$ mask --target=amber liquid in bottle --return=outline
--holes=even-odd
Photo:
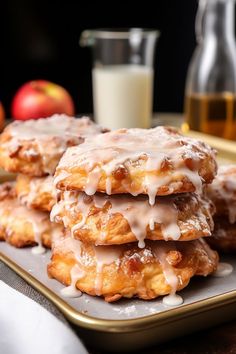
[[[228,139],[236,139],[236,95],[227,92],[220,94],[194,94],[186,97],[185,106],[185,116],[186,120],[183,126],[183,130],[189,129],[194,130]]]

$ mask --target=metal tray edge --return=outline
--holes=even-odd
[[[217,150],[218,156],[222,158],[230,159],[235,162],[236,162],[236,144],[234,141],[228,140],[214,136],[195,131],[189,130],[191,131],[183,132],[184,135],[196,139],[201,140],[208,144],[212,147]]]
[[[145,329],[159,326],[182,319],[188,316],[205,312],[211,309],[217,308],[236,302],[236,290],[231,291],[226,293],[211,297],[207,299],[195,302],[195,303],[182,306],[178,308],[170,309],[164,312],[150,315],[140,318],[124,320],[111,320],[99,319],[79,312],[75,310],[52,291],[5,255],[0,252],[0,260],[2,261],[31,285],[50,300],[51,302],[55,304],[68,320],[77,325],[86,329],[114,333],[126,333],[138,331]]]

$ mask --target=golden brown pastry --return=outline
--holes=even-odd
[[[26,206],[30,208],[36,209],[42,211],[51,211],[52,207],[56,202],[56,190],[53,184],[53,176],[39,177],[33,177],[25,175],[19,174],[16,180],[16,185],[15,187],[17,196],[21,204]]]
[[[207,193],[208,197],[212,200],[216,207],[216,216],[225,216],[232,224],[236,222],[236,165],[220,165],[218,171],[217,175],[211,185],[207,186]]]
[[[49,215],[48,213],[38,211],[26,208],[25,206],[20,205],[19,201],[14,196],[14,185],[4,184],[0,186],[0,240],[4,240],[16,247],[21,247],[38,245],[40,246],[51,247],[52,238],[61,236],[64,230],[62,226],[50,222]]]
[[[105,245],[120,244],[139,241],[140,247],[144,247],[144,239],[159,240],[173,240],[186,241],[196,239],[203,236],[210,236],[214,226],[212,218],[212,214],[214,210],[212,203],[193,193],[163,197],[157,197],[154,206],[150,206],[147,196],[114,195],[110,196],[103,194],[96,194],[93,196],[88,196],[83,192],[70,192],[61,192],[61,199],[53,208],[51,214],[51,220],[57,222],[63,223],[65,227],[70,229],[73,237],[81,241],[98,245]]]
[[[37,177],[53,174],[58,163],[62,155],[69,146],[77,145],[83,142],[85,137],[103,132],[105,130],[96,125],[88,118],[82,118],[78,119],[64,115],[53,115],[52,117],[35,120],[21,121],[16,121],[8,125],[0,136],[0,166],[7,171],[25,174]]]
[[[206,276],[216,270],[218,262],[218,256],[216,252],[212,251],[205,241],[201,239],[193,241],[185,242],[148,241],[144,249],[137,248],[137,244],[128,244],[120,246],[94,246],[82,243],[70,237],[66,237],[55,243],[50,264],[48,266],[48,272],[49,276],[58,280],[65,285],[69,285],[91,295],[103,296],[107,302],[115,301],[123,297],[131,298],[136,297],[147,300],[153,299],[161,295],[172,294],[182,289],[188,285],[190,278],[196,275],[202,275]]]
[[[113,194],[128,193],[133,195],[144,194],[149,195],[150,204],[155,204],[155,195],[169,195],[175,193],[201,191],[202,183],[211,183],[216,173],[215,151],[207,145],[202,142],[183,136],[175,129],[161,126],[153,129],[123,129],[102,134],[88,139],[81,145],[67,149],[57,168],[55,181],[56,187],[62,190],[76,190],[85,191],[87,195],[92,195],[96,192],[104,192],[109,195]]]
[[[6,199],[12,199],[16,197],[15,189],[14,187],[15,183],[13,182],[7,182],[0,184],[0,202]],[[0,230],[0,241],[4,241],[5,240],[5,236],[1,231],[1,227]]]
[[[219,252],[230,253],[235,253],[236,251],[236,224],[232,224],[227,220],[225,216],[219,216],[214,218],[215,227],[212,236],[206,239],[209,244],[210,244],[212,248],[218,250]]]
[[[11,182],[7,182],[0,184],[0,201],[4,200],[5,199],[12,199],[16,197],[15,184],[15,182],[13,181]]]

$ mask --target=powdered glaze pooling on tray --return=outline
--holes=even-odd
[[[218,277],[224,277],[230,275],[233,271],[233,266],[231,264],[223,262],[220,262],[218,265],[217,269],[213,274],[213,276]]]
[[[58,222],[63,221],[65,227],[69,227],[70,219],[66,214],[67,212],[73,217],[79,220],[71,229],[72,235],[78,230],[86,226],[86,222],[91,210],[95,207],[105,211],[102,217],[101,230],[101,236],[98,242],[105,243],[106,239],[106,234],[103,230],[103,225],[107,225],[111,217],[117,213],[122,215],[127,221],[133,234],[137,239],[139,247],[145,247],[144,241],[147,236],[148,227],[151,231],[155,230],[156,224],[160,224],[164,239],[169,240],[179,240],[182,231],[187,232],[187,225],[197,230],[202,229],[204,234],[208,236],[211,232],[211,223],[213,226],[211,219],[209,203],[193,194],[188,194],[184,197],[180,196],[158,197],[154,206],[150,206],[146,196],[142,196],[134,197],[126,195],[116,195],[108,196],[104,194],[96,194],[93,196],[88,196],[82,192],[62,192],[62,199],[53,208],[51,214],[51,220]],[[183,205],[187,203],[191,204],[196,215],[196,218],[188,218],[184,221],[179,215],[180,212],[178,204]],[[181,218],[181,230],[179,224]],[[197,211],[195,206],[198,206]]]
[[[85,117],[78,119],[61,114],[61,115],[56,114],[51,117],[34,120],[30,120],[22,122],[16,121],[9,125],[5,130],[11,135],[11,139],[2,145],[6,145],[10,152],[17,150],[21,146],[23,146],[26,141],[31,141],[35,143],[38,148],[38,150],[42,157],[45,173],[53,174],[60,158],[68,146],[76,145],[81,143],[84,141],[84,137],[102,132],[102,128],[94,124],[89,118]],[[33,156],[39,153],[33,148],[25,150],[25,154]]]
[[[105,174],[106,184],[106,188],[105,193],[112,194],[111,176],[118,174],[118,178],[126,192],[135,195],[143,193],[149,195],[149,201],[152,206],[155,202],[155,196],[158,194],[171,194],[175,192],[176,188],[181,186],[184,180],[190,181],[197,192],[201,191],[203,181],[199,173],[201,163],[207,155],[214,159],[216,153],[210,147],[199,141],[182,136],[172,129],[164,127],[158,127],[156,128],[147,130],[141,129],[125,129],[96,136],[91,139],[87,139],[85,143],[68,149],[59,163],[58,170],[57,183],[64,179],[63,173],[60,180],[60,173],[64,171],[68,168],[83,168],[87,173],[87,180],[85,181],[84,190],[87,194],[92,195],[97,191],[97,187],[100,180]],[[135,189],[131,178],[130,182],[125,185],[122,184],[122,174],[127,174],[132,175],[134,170],[138,173],[146,175],[139,190]],[[162,186],[168,186],[168,191],[161,191]]]

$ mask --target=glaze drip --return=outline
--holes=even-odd
[[[169,244],[164,244],[163,242],[156,245],[154,247],[154,254],[158,260],[162,267],[165,278],[167,283],[170,285],[171,289],[171,294],[175,294],[178,284],[178,278],[173,268],[169,263],[167,259],[167,255],[170,250],[173,250],[174,245],[173,242]]]
[[[175,248],[175,244],[173,242],[165,243],[162,242],[157,245],[154,246],[154,255],[156,256],[162,267],[163,273],[165,277],[166,282],[170,285],[171,289],[170,295],[163,297],[163,303],[166,305],[171,306],[175,306],[179,305],[183,303],[183,301],[182,297],[176,294],[177,288],[178,288],[179,280],[174,269],[168,261],[167,256],[167,255],[169,251],[174,249]]]
[[[37,146],[37,150],[33,147],[24,151],[25,157],[36,156],[39,152],[42,158],[44,173],[53,174],[60,158],[68,146],[77,145],[83,142],[85,137],[96,134],[101,133],[103,129],[92,122],[89,118],[85,117],[79,119],[61,114],[56,114],[51,117],[34,120],[29,120],[22,122],[16,121],[9,125],[6,129],[11,136],[11,140],[1,143],[11,152],[16,151],[19,147],[24,145],[27,141]]]
[[[63,215],[63,209],[68,211],[76,216],[79,212],[82,216],[80,221],[71,228],[72,235],[79,229],[83,228],[90,211],[93,206],[100,209],[107,208],[107,214],[106,219],[103,219],[103,224],[106,224],[111,216],[117,213],[121,214],[128,222],[132,232],[137,239],[139,247],[143,248],[145,245],[144,241],[147,234],[148,227],[152,230],[154,230],[156,224],[160,224],[164,238],[167,240],[169,239],[178,240],[181,235],[180,229],[178,225],[178,211],[173,198],[159,198],[155,205],[151,206],[149,205],[148,200],[145,196],[139,196],[135,198],[123,195],[109,197],[105,195],[96,194],[88,199],[84,193],[72,192],[63,192],[63,199],[53,207],[51,214],[51,221],[57,221],[61,212]],[[104,241],[104,234],[101,226],[101,240]],[[64,221],[64,226],[69,226],[65,223]]]
[[[217,269],[213,274],[213,276],[218,277],[222,277],[229,276],[233,271],[233,267],[232,265],[228,263],[220,262],[218,265]]]
[[[98,135],[93,138],[88,138],[83,144],[68,149],[62,158],[57,169],[58,176],[66,170],[79,167],[87,172],[87,180],[85,183],[84,191],[88,194],[93,195],[97,190],[100,178],[105,178],[106,190],[107,194],[112,194],[112,186],[110,178],[117,174],[121,184],[126,190],[126,192],[135,195],[142,193],[148,194],[151,206],[155,204],[155,196],[159,193],[172,194],[176,187],[181,188],[184,179],[191,182],[197,192],[201,191],[204,180],[199,176],[198,172],[205,155],[210,157],[214,166],[215,152],[210,147],[199,141],[181,136],[176,131],[163,127],[156,128],[147,130],[143,129],[124,129],[113,132]],[[131,176],[135,173],[145,173],[145,178],[142,179],[140,186],[133,185],[131,177],[130,183],[122,184],[123,176],[120,169],[126,174]],[[160,192],[164,186],[169,189],[164,192]],[[193,162],[190,169],[188,163],[189,159]],[[95,174],[95,178],[90,178]]]
[[[72,267],[70,275],[71,277],[71,285],[62,290],[64,296],[76,296],[81,295],[76,288],[77,281],[85,276],[85,273],[83,269],[83,263],[88,264],[92,261],[87,257],[83,258],[81,250],[82,243],[81,242],[70,237],[62,238],[56,240],[54,247],[54,249],[60,250],[63,252],[73,252],[74,255],[78,263],[73,267]],[[95,257],[96,261],[96,265],[95,290],[97,296],[101,295],[102,288],[103,284],[102,274],[104,266],[109,265],[115,262],[117,267],[119,266],[119,260],[123,250],[121,246],[108,247],[104,246],[93,246],[93,250]]]
[[[79,279],[83,278],[84,274],[84,273],[81,269],[78,264],[75,264],[72,268],[70,272],[71,284],[61,290],[61,294],[65,297],[79,297],[82,295],[81,291],[80,291],[76,288],[76,284]]]
[[[121,248],[119,247],[111,247],[107,248],[106,246],[94,246],[94,248],[97,264],[96,270],[95,287],[95,291],[96,295],[100,296],[102,292],[102,288],[103,284],[102,274],[104,266],[109,265],[115,262],[119,262],[119,259],[122,253]]]
[[[56,195],[57,193],[55,188],[53,184],[53,177],[51,176],[46,176],[48,177],[39,178],[35,177],[30,179],[30,185],[29,192],[21,190],[23,191],[17,195],[20,200],[22,202],[20,203],[25,205],[30,208],[32,204],[38,197],[39,193],[41,194],[46,193],[51,196],[51,198],[55,200],[56,203]]]
[[[67,233],[67,237],[57,240],[53,249],[52,263],[57,254],[60,260],[65,256],[67,265],[76,260],[77,269],[73,275],[75,280],[70,283],[75,286],[76,282],[78,288],[84,289],[85,284],[89,284],[89,293],[100,296],[103,295],[109,301],[114,301],[118,299],[123,295],[128,297],[137,295],[143,298],[152,298],[154,291],[157,296],[164,294],[171,294],[163,298],[163,303],[169,306],[176,306],[181,304],[183,300],[179,295],[176,295],[176,291],[187,285],[190,278],[196,274],[204,276],[213,272],[216,267],[218,261],[216,251],[212,256],[215,263],[211,264],[202,243],[196,243],[196,241],[185,242],[165,241],[148,241],[145,249],[139,249],[135,244],[128,244],[116,246],[94,246],[90,244],[86,244],[72,238]],[[151,289],[151,297],[147,294],[147,289]],[[80,280],[84,275],[84,280]]]
[[[5,225],[14,225],[18,220],[22,218],[22,220],[32,226],[35,242],[39,245],[32,249],[33,254],[40,254],[46,251],[45,250],[42,244],[42,235],[47,232],[50,226],[49,218],[47,213],[36,211],[32,209],[28,209],[24,206],[20,205],[18,201],[13,199],[8,200],[0,201],[0,208],[3,208],[3,213],[5,213]],[[11,233],[10,226],[6,232]]]

